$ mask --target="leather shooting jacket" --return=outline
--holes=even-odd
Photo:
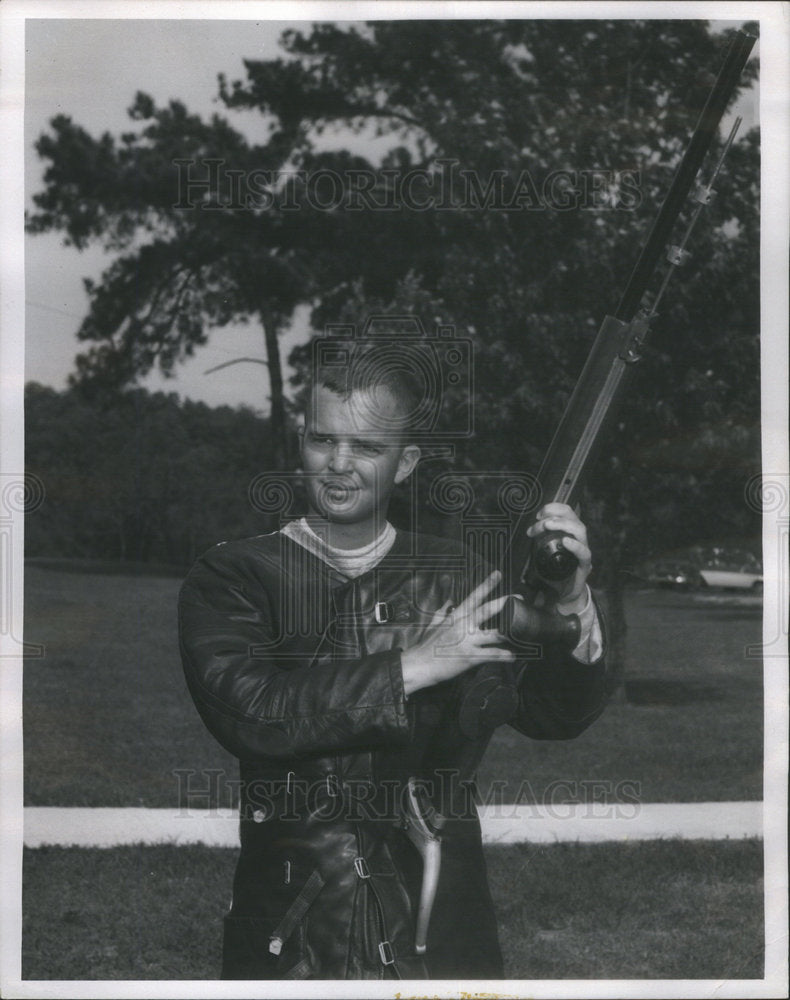
[[[486,878],[479,823],[467,780],[482,755],[492,730],[485,727],[471,738],[458,724],[466,675],[404,697],[400,652],[419,642],[448,598],[456,605],[489,570],[466,549],[447,540],[399,531],[391,550],[374,569],[350,581],[280,532],[214,546],[196,563],[183,584],[179,602],[179,636],[187,685],[200,715],[213,736],[240,761],[240,851],[230,911],[225,919],[223,977],[244,979],[501,978],[503,974],[493,906]],[[544,643],[540,655],[521,662],[509,724],[533,739],[568,739],[583,731],[603,710],[605,685],[603,656],[591,665],[575,660],[566,649]],[[423,861],[400,824],[403,788],[410,776],[424,780],[449,818],[443,832],[440,878],[424,956],[415,955],[414,937]]]

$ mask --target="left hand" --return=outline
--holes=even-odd
[[[558,592],[557,606],[560,612],[566,614],[576,613],[581,610],[586,602],[586,582],[592,568],[592,557],[587,541],[586,527],[572,508],[567,505],[559,503],[548,503],[538,512],[536,521],[527,531],[527,535],[534,538],[547,531],[561,531],[567,535],[560,544],[577,558],[579,564],[575,574],[566,580],[547,584]]]

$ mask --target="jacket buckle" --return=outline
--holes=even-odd
[[[395,959],[391,943],[387,940],[379,943],[378,948],[382,963],[386,966],[394,964]]]
[[[327,794],[332,797],[337,797],[339,793],[339,785],[337,776],[333,774],[328,774],[326,777],[326,786]]]
[[[391,617],[388,602],[377,602],[374,609],[374,613],[375,621],[380,624],[388,623]]]
[[[294,771],[288,771],[286,779],[286,794],[291,794],[293,789],[293,783],[296,776]]]
[[[357,857],[354,861],[354,867],[359,878],[364,879],[370,878],[370,873],[365,857]]]

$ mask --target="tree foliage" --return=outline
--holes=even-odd
[[[250,504],[249,487],[261,470],[271,467],[273,453],[260,444],[268,438],[266,422],[248,410],[179,401],[175,394],[151,393],[138,388],[114,395],[110,406],[73,388],[60,392],[31,382],[26,388],[26,468],[44,482],[45,496],[42,506],[28,516],[26,523],[26,555],[153,562],[186,567],[205,549],[223,539],[258,533],[278,526]]]
[[[282,35],[283,57],[245,62],[246,79],[219,83],[226,107],[259,115],[269,131],[263,144],[251,144],[218,115],[205,123],[176,101],[162,108],[140,93],[130,111],[137,130],[121,137],[93,137],[62,116],[36,146],[49,165],[29,228],[62,230],[77,247],[97,239],[119,255],[96,286],[79,336],[95,345],[79,362],[79,374],[123,384],[157,363],[167,371],[206,339],[209,328],[269,310],[268,330],[280,330],[298,304],[311,304],[315,330],[334,320],[386,308],[419,311],[428,329],[437,317],[475,340],[476,438],[459,447],[458,464],[467,470],[537,469],[603,315],[613,309],[706,98],[728,40],[701,21],[463,20],[455,21],[378,21],[363,25],[318,24]],[[673,284],[585,503],[600,542],[616,562],[630,565],[651,551],[721,534],[748,533],[758,518],[743,502],[744,487],[759,462],[759,140],[756,128],[736,143],[692,247],[693,261]],[[244,204],[206,189],[188,209],[179,200],[177,162],[219,161],[246,182]],[[353,134],[390,140],[382,159],[360,156],[343,137]],[[333,179],[328,200],[319,204],[309,178]],[[271,174],[265,194],[248,183],[261,169]],[[272,433],[281,438],[285,414],[272,410]],[[269,363],[278,369],[277,337],[267,339]],[[742,85],[757,72],[750,63]]]
[[[172,374],[175,365],[207,341],[208,330],[257,317],[263,323],[271,387],[272,433],[276,444],[275,462],[285,461],[285,417],[278,335],[294,308],[311,294],[309,241],[291,232],[288,214],[254,212],[226,206],[221,185],[203,181],[210,176],[207,160],[240,171],[282,166],[283,149],[277,138],[262,148],[250,144],[219,115],[204,123],[177,100],[159,109],[147,95],[138,93],[128,115],[141,126],[117,139],[106,133],[96,140],[64,114],[53,118],[50,131],[35,143],[39,155],[48,162],[44,190],[33,197],[38,210],[28,220],[29,231],[62,230],[66,241],[81,249],[96,240],[115,256],[98,283],[85,280],[91,306],[77,337],[94,345],[77,359],[77,382],[106,389],[124,387],[157,365],[165,375]]]
[[[477,437],[463,459],[477,468],[537,468],[603,315],[613,309],[709,91],[727,40],[700,21],[477,21],[433,22],[379,22],[351,30],[330,24],[284,34],[289,59],[246,63],[247,80],[222,85],[228,105],[259,110],[304,137],[336,126],[391,136],[399,144],[380,166],[369,164],[381,192],[398,175],[466,174],[469,183],[454,206],[434,202],[430,211],[375,212],[354,230],[357,241],[333,259],[338,278],[316,304],[315,326],[336,317],[350,303],[403,302],[404,274],[432,300],[436,312],[476,338]],[[749,530],[757,518],[743,503],[743,486],[757,467],[759,448],[758,132],[753,130],[735,145],[718,184],[719,196],[696,234],[693,261],[671,288],[594,489],[606,498],[605,519],[618,526],[612,544],[619,553],[628,541],[632,562],[660,544],[680,544],[712,531]],[[346,153],[322,154],[319,165],[348,178]],[[316,168],[315,154],[306,138],[293,153],[305,170]],[[478,207],[490,191],[499,192],[488,209]],[[637,176],[637,197],[623,185]],[[752,64],[743,77],[744,86],[757,71]],[[404,229],[408,253],[401,252]]]

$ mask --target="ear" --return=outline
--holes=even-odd
[[[412,472],[418,463],[421,453],[419,446],[415,445],[406,445],[402,450],[394,480],[396,484],[403,482]]]

